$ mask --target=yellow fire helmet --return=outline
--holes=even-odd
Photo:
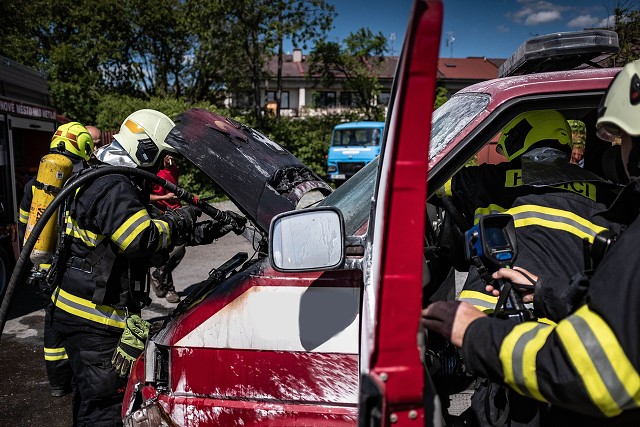
[[[80,122],[69,122],[58,127],[53,136],[50,145],[52,151],[56,150],[62,153],[77,156],[87,161],[94,149],[93,139],[87,129]]]
[[[538,110],[528,112],[521,114],[511,121],[504,129],[498,143],[497,148],[498,152],[502,154],[510,161],[520,156],[531,149],[535,145],[556,148],[569,152],[571,149],[571,129],[566,119],[560,112],[553,110]]]

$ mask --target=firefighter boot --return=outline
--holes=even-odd
[[[167,302],[172,303],[176,303],[180,302],[180,297],[176,292],[174,289],[169,289],[166,293],[166,298]]]
[[[161,274],[160,269],[157,269],[152,272],[150,279],[152,288],[157,297],[162,298],[167,295],[167,290],[163,288]]]

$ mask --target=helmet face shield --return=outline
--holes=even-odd
[[[598,128],[596,133],[599,138],[605,141],[612,142],[612,143],[620,140],[624,134],[624,131],[620,127],[613,123],[601,123],[599,128]]]
[[[133,161],[126,150],[114,139],[111,143],[96,150],[95,157],[101,162],[115,166],[122,166],[134,168],[138,166],[136,162]]]

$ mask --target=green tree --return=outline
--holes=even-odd
[[[95,118],[94,107],[103,93],[107,91],[107,80],[120,78],[124,74],[122,70],[128,59],[128,47],[131,31],[130,23],[121,17],[126,16],[126,9],[121,1],[111,0],[80,0],[82,1],[59,0],[52,9],[51,20],[42,31],[41,42],[43,53],[43,67],[48,72],[51,98],[57,110],[73,119],[90,122]]]
[[[179,97],[183,95],[183,86],[184,62],[188,46],[188,34],[185,24],[185,3],[180,0],[131,0],[128,16],[132,24],[134,42],[130,47],[131,66],[135,73],[136,82],[148,96],[168,96]]]
[[[309,74],[314,77],[319,76],[324,86],[333,86],[340,80],[343,90],[353,93],[355,107],[361,111],[367,119],[379,119],[385,107],[376,103],[377,98],[380,93],[380,86],[378,78],[381,66],[385,60],[384,55],[387,51],[387,41],[382,33],[374,34],[368,28],[362,28],[351,34],[344,41],[344,47],[334,42],[321,41],[317,43],[311,54]]]
[[[604,7],[608,10],[609,20],[607,29],[612,29],[617,33],[620,50],[617,54],[603,62],[601,65],[606,66],[620,67],[640,57],[640,0],[612,0]]]
[[[288,37],[294,46],[307,50],[307,42],[315,42],[324,37],[332,25],[335,10],[334,6],[329,4],[324,0],[309,0],[305,1],[293,0],[278,0],[276,3],[278,19],[274,23],[274,29],[277,35],[277,53],[276,100],[276,117],[280,117],[282,85],[283,40]]]
[[[436,91],[436,97],[434,103],[434,110],[438,108],[445,103],[448,99],[448,93],[445,87],[441,86],[437,86]]]
[[[249,64],[245,58],[245,42],[235,28],[237,24],[234,20],[228,19],[228,15],[236,2],[231,1],[207,0],[186,0],[185,24],[190,32],[189,40],[191,48],[187,54],[190,59],[186,63],[185,77],[187,84],[186,96],[193,102],[200,100],[207,100],[221,106],[227,94],[245,94],[250,92],[251,82],[250,76],[251,70]]]
[[[4,56],[18,62],[41,70],[41,59],[43,54],[40,41],[41,31],[50,21],[52,3],[42,0],[36,0],[10,1],[0,1],[0,15],[4,18],[0,27],[0,55]]]

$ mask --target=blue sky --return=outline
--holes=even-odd
[[[440,52],[440,57],[456,57],[481,56],[496,58],[507,58],[527,39],[534,36],[557,32],[574,31],[601,25],[613,11],[614,0],[477,0],[444,0],[444,18],[442,41]],[[353,32],[362,27],[369,27],[374,33],[381,32],[388,38],[395,34],[393,45],[395,55],[399,54],[406,29],[413,0],[327,0],[335,6],[338,15],[334,20],[334,28],[329,35],[330,41],[340,41]],[[446,45],[446,39],[454,39],[453,44]]]

